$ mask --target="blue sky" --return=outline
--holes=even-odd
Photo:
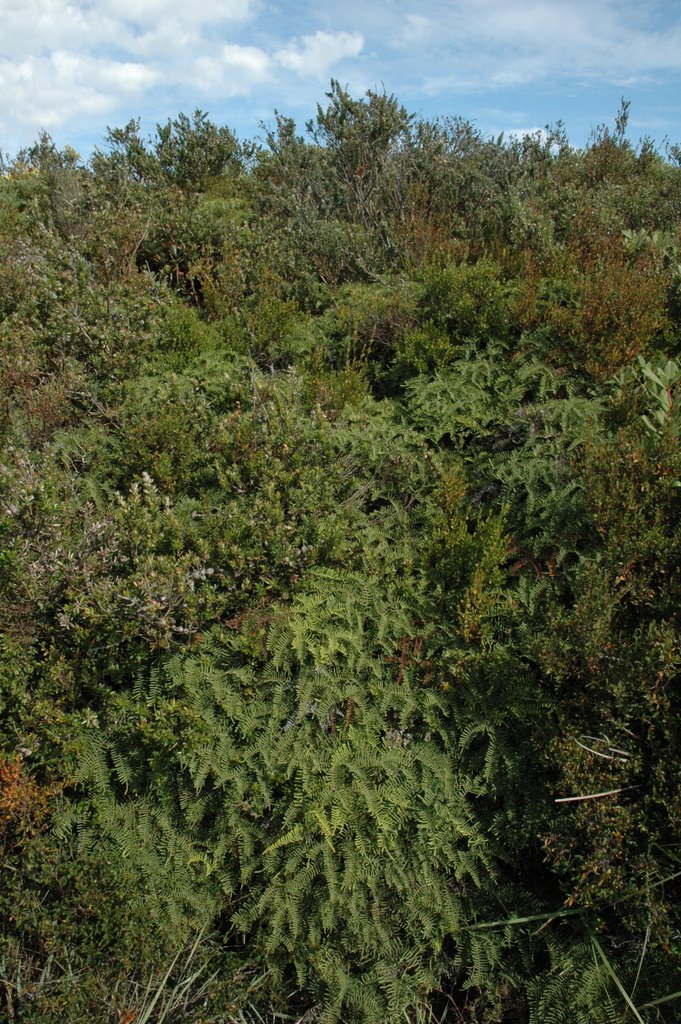
[[[257,134],[259,121],[271,121],[274,108],[302,123],[313,114],[334,76],[356,96],[373,87],[395,94],[409,111],[427,117],[459,113],[487,134],[532,131],[562,118],[573,145],[584,145],[595,125],[613,121],[622,96],[631,101],[630,136],[681,143],[681,3],[644,0],[350,0],[335,4],[316,0],[199,0],[195,4],[163,0],[0,0],[0,151],[13,154],[45,128],[59,145],[71,144],[85,154],[102,141],[107,125],[120,126],[139,116],[146,131],[181,111],[191,113],[197,106],[247,139]]]

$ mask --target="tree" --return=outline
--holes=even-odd
[[[309,121],[306,127],[313,141],[328,150],[331,175],[337,190],[337,201],[347,216],[369,226],[375,226],[381,211],[381,187],[387,166],[399,150],[408,143],[413,118],[394,96],[369,90],[364,99],[356,100],[334,79],[331,83],[331,90],[327,95],[330,102],[325,110],[318,104],[316,121]]]

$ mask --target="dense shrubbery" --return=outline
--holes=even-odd
[[[145,141],[135,121],[114,132],[86,165],[45,136],[4,167],[0,183],[0,537],[0,867],[0,999],[10,1021],[205,1022],[292,1019],[383,1024],[390,1021],[590,1022],[678,1020],[681,949],[679,698],[681,576],[681,300],[681,170],[645,145],[626,141],[626,108],[581,151],[570,147],[561,126],[518,141],[486,140],[463,120],[418,121],[386,94],[354,99],[336,84],[303,135],[282,115],[262,146],[243,145],[200,113],[170,121]]]

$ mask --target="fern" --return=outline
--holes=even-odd
[[[289,604],[272,610],[266,641],[255,658],[247,630],[213,631],[195,654],[168,659],[148,683],[123,700],[101,737],[85,749],[80,777],[93,782],[94,827],[134,862],[158,905],[193,927],[222,912],[251,948],[263,950],[279,975],[294,972],[300,985],[323,1004],[325,1018],[372,1024],[422,1012],[424,994],[445,985],[494,993],[503,976],[526,976],[546,936],[519,935],[516,927],[470,931],[470,925],[537,912],[533,894],[510,882],[512,860],[528,847],[543,794],[526,784],[528,764],[537,756],[528,738],[527,721],[544,722],[544,709],[513,649],[513,611],[501,598],[507,549],[498,518],[460,523],[456,507],[430,508],[432,533],[422,554],[413,545],[407,573],[403,545],[379,546],[362,571],[329,568],[307,572]],[[444,548],[432,542],[443,521],[448,524]],[[481,606],[472,595],[487,585],[491,601]]]

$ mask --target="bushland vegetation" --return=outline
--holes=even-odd
[[[276,1021],[534,1024],[676,1021],[681,1003],[681,448],[681,153],[627,140],[627,104],[579,150],[559,124],[523,139],[488,139],[462,119],[418,120],[389,95],[371,92],[357,100],[334,81],[314,120],[302,129],[279,113],[259,143],[244,144],[201,112],[172,119],[147,140],[135,121],[112,131],[87,163],[46,136],[2,165],[0,180],[0,871],[0,1010],[8,1021],[197,1024]]]

